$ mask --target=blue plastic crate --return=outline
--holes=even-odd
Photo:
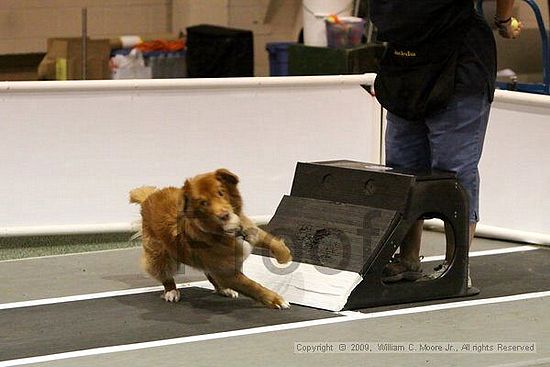
[[[288,49],[290,45],[297,44],[294,42],[274,42],[272,43],[266,43],[266,49],[269,53],[270,71],[270,76],[289,76],[288,65]]]

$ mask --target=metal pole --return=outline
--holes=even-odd
[[[87,79],[87,8],[82,8],[81,16],[82,30],[81,35],[82,39],[81,46],[81,61],[82,79],[85,80]]]
[[[172,34],[174,29],[174,14],[173,16],[174,10],[174,4],[173,0],[167,0],[166,3],[166,31],[170,34]]]

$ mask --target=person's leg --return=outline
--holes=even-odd
[[[454,254],[454,236],[450,226],[445,223],[444,229],[445,227],[446,243],[446,252],[445,261],[450,262]],[[475,234],[477,222],[469,222],[469,236],[468,243],[470,247]]]
[[[386,152],[386,165],[395,168],[401,168],[418,171],[425,171],[430,169],[430,148],[427,135],[428,129],[423,121],[410,121],[399,117],[388,112],[387,119],[387,124],[385,140]],[[384,272],[384,281],[388,282],[397,281],[405,279],[411,280],[415,280],[421,277],[419,256],[423,223],[423,220],[418,220],[414,226],[410,229],[400,247],[400,256],[398,260],[387,266]]]
[[[428,138],[429,129],[423,121],[411,121],[400,117],[388,112],[387,115],[387,122],[385,134],[385,156],[386,165],[393,168],[398,168],[419,171],[424,171],[429,170],[431,166],[430,145]]]
[[[420,255],[420,247],[424,221],[422,220],[417,220],[405,237],[400,247],[400,256],[402,260],[412,263],[419,261]]]
[[[479,185],[480,181],[478,167],[482,152],[490,109],[490,103],[484,94],[470,96],[455,96],[444,111],[426,120],[429,130],[428,136],[430,141],[432,162],[431,163],[432,169],[456,172],[459,181],[468,193],[469,199],[469,223],[476,223],[479,219]]]
[[[428,135],[430,141],[432,161],[432,169],[456,172],[459,181],[468,193],[469,201],[469,245],[471,244],[475,231],[476,224],[479,219],[479,185],[480,181],[478,167],[482,152],[490,109],[490,104],[485,94],[466,96],[455,96],[444,111],[428,119],[426,123],[430,130]],[[446,261],[450,261],[453,257],[454,247],[454,238],[446,227],[447,241]]]

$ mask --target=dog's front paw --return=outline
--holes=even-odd
[[[292,261],[292,256],[290,250],[282,240],[275,240],[275,242],[272,248],[273,253],[278,263],[283,264],[287,263]]]
[[[180,299],[180,291],[176,289],[174,289],[170,291],[165,291],[163,295],[160,297],[162,298],[167,302],[178,302]]]
[[[264,302],[268,307],[276,309],[289,309],[290,305],[284,298],[277,294],[274,294],[276,295],[266,302]]]
[[[251,227],[244,227],[242,228],[242,232],[246,241],[253,245],[259,242],[260,241],[260,237],[259,236],[260,232],[258,228],[253,226]]]
[[[239,293],[234,290],[229,288],[224,288],[226,289],[220,289],[216,291],[219,294],[226,297],[231,298],[237,298],[239,297]]]

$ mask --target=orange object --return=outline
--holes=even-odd
[[[140,43],[134,48],[136,48],[143,52],[159,51],[176,52],[185,49],[185,41],[181,40],[154,40]]]
[[[327,20],[331,23],[340,24],[341,22],[338,16],[336,15],[331,15],[327,17]]]

